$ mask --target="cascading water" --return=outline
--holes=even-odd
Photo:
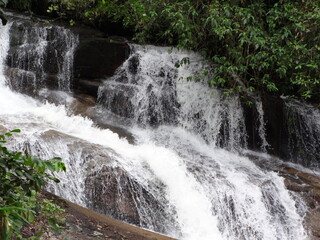
[[[285,100],[286,108],[285,112],[288,123],[289,145],[288,147],[289,149],[291,161],[307,166],[312,167],[319,168],[320,150],[320,145],[318,144],[320,141],[320,110],[310,105],[300,103],[297,101],[293,101]]]
[[[266,174],[263,170],[259,169],[247,159],[232,154],[223,150],[216,150],[217,145],[232,150],[239,149],[246,146],[245,131],[242,109],[237,98],[228,98],[216,90],[208,88],[204,82],[186,82],[186,78],[195,74],[203,68],[200,57],[192,53],[170,52],[166,48],[146,47],[133,46],[131,55],[127,61],[112,78],[105,81],[104,85],[100,89],[100,103],[112,112],[114,103],[121,99],[121,104],[116,107],[127,106],[125,115],[144,125],[158,123],[170,123],[171,127],[160,125],[156,130],[134,131],[138,138],[161,145],[176,152],[180,158],[180,164],[186,168],[188,175],[202,185],[196,187],[202,194],[203,199],[209,200],[209,205],[202,204],[211,209],[212,214],[217,216],[219,224],[229,227],[223,231],[223,236],[227,239],[286,239],[290,227],[285,229],[272,224],[275,220],[281,227],[289,224],[291,217],[276,216],[275,212],[291,201],[289,195],[283,189],[283,184],[281,180],[276,181],[276,174]],[[177,69],[173,66],[177,60],[187,57],[193,60],[189,65]],[[173,96],[174,101],[170,101],[171,105],[163,104],[163,99],[168,99],[168,95]],[[152,99],[158,106],[150,111],[150,102],[143,99]],[[260,119],[261,139],[265,139],[263,124],[263,119]],[[267,207],[272,200],[278,203],[273,209]],[[175,118],[167,120],[162,116],[169,116],[173,111]],[[124,99],[121,95],[129,93],[130,97]],[[153,171],[159,170],[160,166],[156,166]],[[182,199],[178,202],[186,201],[182,194]],[[275,199],[281,195],[284,199]],[[206,209],[198,212],[210,212]],[[274,226],[266,230],[265,226]],[[242,169],[238,174],[235,169]],[[265,213],[260,215],[263,208]],[[206,219],[202,216],[197,219]],[[157,115],[157,120],[152,119]],[[286,212],[291,212],[289,207]],[[114,90],[111,86],[117,86]],[[265,140],[263,147],[267,145]],[[162,171],[168,171],[166,167]],[[168,169],[172,169],[171,165]]]
[[[9,26],[0,27],[0,100],[2,107],[0,111],[0,124],[7,129],[19,128],[23,131],[10,142],[10,146],[15,149],[22,149],[46,159],[55,156],[63,157],[69,172],[59,175],[62,184],[47,187],[54,193],[81,204],[139,225],[143,227],[185,240],[242,239],[280,239],[306,239],[306,233],[302,225],[303,215],[305,211],[303,203],[285,188],[282,178],[275,173],[260,168],[247,158],[233,151],[246,146],[245,130],[242,111],[238,99],[224,97],[219,91],[210,89],[202,82],[187,82],[181,79],[197,73],[202,67],[199,57],[191,53],[182,53],[175,50],[170,54],[166,48],[147,47],[143,48],[136,46],[127,62],[121,67],[113,78],[106,81],[100,89],[100,102],[105,108],[104,115],[113,113],[133,119],[129,127],[136,139],[136,145],[131,144],[108,129],[98,129],[91,120],[80,116],[69,116],[65,106],[39,102],[30,97],[11,91],[6,85],[4,61],[9,51]],[[173,67],[175,61],[187,56],[192,63],[177,69]],[[108,205],[116,207],[118,211],[112,212]],[[149,124],[156,126],[150,129]]]
[[[1,26],[0,31],[1,31],[0,38],[0,76],[0,86],[3,87],[4,87],[6,80],[3,74],[4,70],[5,63],[6,57],[9,47],[9,36],[8,32],[10,28],[10,26],[5,27]]]
[[[265,127],[264,114],[263,109],[262,102],[260,98],[258,98],[255,103],[258,114],[259,125],[258,130],[259,136],[261,139],[261,145],[260,147],[263,152],[266,152],[269,145],[266,139]]]
[[[152,47],[142,47],[134,44],[131,51],[133,52],[127,61],[119,68],[114,76],[104,82],[104,86],[100,87],[98,101],[108,110],[123,117],[132,118],[134,123],[139,123],[144,126],[151,125],[171,124],[180,126],[204,138],[208,143],[233,150],[246,146],[246,135],[242,110],[239,100],[235,98],[229,98],[217,90],[208,88],[205,82],[199,82],[187,81],[186,79],[200,73],[202,69],[206,68],[201,57],[193,53],[184,53],[168,48]],[[193,60],[190,63],[179,68],[175,68],[175,63],[184,58],[189,58]]]
[[[8,55],[8,64],[10,68],[7,69],[7,73],[10,77],[8,82],[12,89],[31,95],[37,94],[40,89],[45,88],[58,89],[63,91],[70,92],[70,81],[72,77],[73,61],[74,52],[78,43],[78,37],[69,30],[58,26],[47,26],[43,23],[33,24],[23,21],[13,21],[10,32],[10,49]]]

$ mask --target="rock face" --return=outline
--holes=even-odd
[[[126,175],[124,171],[118,168],[112,169],[113,168],[104,167],[99,171],[94,173],[87,177],[85,182],[86,188],[86,194],[89,200],[88,207],[104,214],[110,215],[115,218],[125,220],[132,224],[139,225],[140,223],[139,213],[138,212],[135,205],[135,200],[136,196],[134,196],[135,190],[139,190],[136,182],[135,182]],[[129,189],[131,185],[134,189]]]
[[[74,91],[78,93],[86,93],[97,97],[98,88],[100,85],[102,80],[113,75],[116,69],[128,58],[130,50],[128,45],[125,39],[118,37],[114,37],[104,38],[98,35],[92,35],[91,31],[77,28],[75,29],[79,36],[79,44],[75,53],[74,64]]]
[[[289,161],[303,165],[307,167],[320,167],[320,125],[318,121],[320,114],[319,109],[315,106],[293,100],[281,99],[281,98],[268,95],[264,95],[262,98],[262,102],[264,115],[266,138],[269,144],[267,151],[271,154],[283,159]],[[248,145],[250,149],[258,150],[261,143],[258,130],[258,114],[254,105],[249,107],[244,105],[245,112],[246,127],[248,135]]]
[[[303,172],[293,168],[289,167],[284,167],[278,170],[280,176],[283,176],[285,179],[285,184],[288,189],[295,192],[299,194],[301,198],[303,198],[309,209],[305,218],[304,224],[306,228],[309,232],[310,240],[320,240],[320,220],[319,222],[320,216],[320,177],[309,173]]]
[[[94,37],[80,36],[80,42],[78,47],[75,53],[75,76],[78,78],[93,79],[97,79],[109,76],[112,76],[116,68],[122,64],[124,60],[128,57],[129,51],[128,46],[124,40],[119,39],[119,41],[114,40],[111,38],[102,38]]]
[[[168,216],[163,212],[161,211],[161,207],[164,203],[159,201],[153,197],[153,195],[134,179],[125,170],[118,167],[112,167],[104,166],[99,170],[88,175],[85,181],[85,193],[88,200],[87,205],[89,208],[112,217],[135,225],[151,229],[155,231],[165,233],[165,228],[162,224],[168,219],[172,218],[172,216]],[[154,211],[156,211],[157,220],[150,216],[155,214]],[[149,214],[149,216],[144,216],[144,214]],[[145,222],[147,218],[149,222]]]
[[[146,56],[141,56],[139,52],[134,52],[129,58],[115,73],[111,78],[109,78],[99,90],[98,102],[106,109],[124,118],[131,119],[135,122],[144,125],[158,126],[162,124],[175,124],[178,116],[179,103],[177,99],[176,82],[178,80],[177,69],[166,65],[162,63],[163,67],[156,66],[147,68],[148,63],[154,61],[154,59],[147,59]]]
[[[97,97],[97,91],[102,79],[113,75],[114,71],[118,67],[125,61],[129,54],[129,47],[125,39],[118,37],[112,37],[106,38],[103,33],[83,27],[71,27],[58,24],[50,24],[40,19],[36,22],[13,15],[9,19],[12,23],[10,30],[10,47],[7,59],[7,64],[8,68],[6,72],[10,80],[9,85],[15,90],[31,95],[37,95],[38,91],[44,87],[55,90],[72,91],[79,93],[86,93]]]
[[[288,141],[288,135],[285,116],[285,104],[283,100],[277,97],[264,95],[262,98],[263,111],[264,115],[265,125],[266,138],[269,144],[268,152],[281,158],[285,158],[289,156]],[[244,110],[245,120],[248,137],[248,145],[250,149],[256,150],[260,150],[261,140],[258,129],[260,124],[258,120],[259,114],[257,111],[255,103],[249,106],[243,103]]]
[[[73,54],[78,43],[78,37],[69,30],[59,26],[48,25],[40,21],[36,23],[26,20],[22,21],[14,18],[10,29],[10,45],[7,60],[8,71],[10,75],[9,82],[10,86],[15,90],[31,95],[35,94],[41,89],[45,87],[51,89],[57,89],[66,91],[70,91],[71,85],[73,66]]]

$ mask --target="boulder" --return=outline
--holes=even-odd
[[[114,217],[114,218],[123,220],[136,225],[140,225],[140,219],[137,207],[135,204],[135,191],[139,189],[139,185],[125,173],[125,171],[119,168],[114,168],[104,167],[99,171],[91,174],[87,177],[85,182],[86,190],[86,195],[89,200],[87,204],[88,207],[104,214]],[[132,186],[132,190],[130,186]]]
[[[104,214],[131,224],[150,229],[157,232],[166,233],[167,225],[169,221],[172,227],[174,221],[173,216],[162,208],[168,203],[164,202],[160,202],[128,173],[123,169],[119,167],[104,166],[98,171],[94,172],[87,176],[85,183],[85,192],[87,199],[87,207]]]
[[[320,240],[320,220],[319,222],[320,216],[320,178],[319,176],[304,172],[294,168],[285,166],[276,170],[279,174],[281,176],[285,178],[285,184],[287,189],[297,193],[305,202],[308,208],[308,211],[305,217],[304,222],[305,227],[308,231],[310,236],[309,237],[310,240]]]

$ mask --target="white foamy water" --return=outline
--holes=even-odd
[[[10,80],[8,85],[17,91],[33,95],[43,88],[44,88],[51,84],[51,88],[54,87],[67,92],[71,91],[70,81],[73,74],[73,59],[75,50],[78,44],[78,36],[67,29],[57,26],[49,26],[42,23],[40,21],[31,25],[26,23],[25,21],[17,20],[12,23],[12,28],[14,32],[19,32],[19,36],[15,36],[11,39],[14,46],[11,50],[10,57],[8,59],[10,67]]]
[[[304,211],[302,203],[296,203],[285,187],[282,178],[273,173],[261,169],[247,158],[226,150],[217,148],[216,140],[217,130],[221,123],[221,114],[228,108],[229,130],[243,125],[238,121],[241,111],[233,114],[232,109],[240,108],[237,102],[228,99],[226,103],[221,103],[208,92],[204,96],[210,109],[206,113],[206,108],[196,96],[195,91],[200,90],[201,95],[206,87],[201,83],[177,83],[177,93],[181,106],[186,109],[179,117],[180,125],[161,124],[153,129],[138,127],[130,128],[137,140],[137,144],[133,145],[110,130],[97,128],[90,119],[79,116],[70,116],[65,106],[39,102],[31,98],[11,91],[5,84],[6,80],[3,74],[5,57],[8,50],[9,26],[0,27],[0,104],[0,124],[8,129],[19,128],[23,131],[12,144],[12,148],[27,147],[30,152],[45,158],[59,156],[66,162],[68,172],[59,176],[62,181],[60,185],[49,187],[54,193],[86,206],[85,183],[88,174],[107,165],[120,167],[157,200],[161,203],[158,209],[149,209],[143,204],[138,203],[142,201],[138,196],[135,201],[142,222],[151,230],[157,229],[151,222],[156,222],[159,212],[171,217],[163,220],[163,233],[185,240],[211,240],[228,239],[299,240],[307,238],[302,225],[303,217],[298,213]],[[204,137],[196,128],[200,121],[190,122],[195,114],[205,115],[206,127],[212,136]],[[151,57],[157,53],[168,55],[167,50],[158,49],[150,54],[146,51],[139,52],[146,63],[157,61]],[[235,130],[230,130],[229,137],[231,149],[242,141]],[[190,70],[179,69],[178,76]],[[212,109],[223,109],[217,113]],[[181,57],[177,51],[174,56]],[[203,112],[198,114],[197,107]]]
[[[209,68],[200,56],[191,52],[180,52],[175,49],[147,46],[131,45],[132,53],[128,60],[117,70],[116,74],[104,82],[104,85],[99,88],[99,101],[105,108],[114,112],[122,116],[131,117],[135,123],[141,123],[141,125],[158,125],[164,124],[177,125],[187,129],[196,135],[200,136],[215,147],[223,147],[230,150],[234,150],[246,147],[246,133],[243,112],[240,101],[237,97],[231,98],[227,97],[221,92],[215,89],[208,87],[208,78],[202,77],[200,80],[188,81],[188,78],[203,74],[203,70]],[[189,63],[178,68],[174,67],[179,60],[187,58],[190,59]],[[113,103],[121,101],[117,99],[121,99],[122,104],[115,108]],[[126,109],[122,112],[118,110],[119,106]]]
[[[5,82],[5,79],[3,75],[5,61],[9,47],[9,35],[8,33],[10,28],[8,26],[6,27],[2,27],[1,25],[0,32],[0,54],[0,84],[3,84],[0,86],[4,86]]]
[[[261,139],[261,145],[260,147],[263,152],[266,152],[269,145],[266,139],[265,127],[264,114],[263,110],[262,103],[261,99],[256,99],[256,108],[258,113],[259,125],[258,129],[259,135],[259,136]]]

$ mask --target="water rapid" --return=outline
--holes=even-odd
[[[47,186],[50,191],[72,201],[152,230],[183,240],[217,240],[221,239],[236,240],[276,240],[301,240],[307,238],[302,222],[306,210],[303,202],[286,189],[282,178],[275,173],[262,168],[246,157],[239,154],[239,149],[246,149],[246,134],[241,106],[238,98],[227,98],[217,90],[209,89],[203,81],[186,81],[187,77],[197,74],[205,66],[197,55],[163,48],[134,46],[129,58],[111,79],[107,79],[99,90],[99,105],[97,109],[110,122],[116,114],[119,119],[130,119],[127,128],[135,136],[135,145],[108,129],[98,128],[91,119],[69,113],[67,104],[54,104],[37,100],[17,92],[8,84],[10,75],[5,77],[7,55],[9,51],[10,25],[0,27],[0,120],[2,128],[9,129],[19,128],[23,131],[9,143],[12,149],[23,149],[42,158],[61,157],[67,165],[67,172],[58,176],[61,180],[61,184]],[[189,56],[191,64],[178,68],[174,67],[176,61]],[[71,53],[60,54],[62,63]],[[120,196],[112,202],[110,192]],[[112,205],[120,211],[113,212],[107,205]],[[61,86],[60,90],[69,92],[69,87]],[[123,126],[122,121],[118,120],[112,124]],[[129,207],[134,210],[119,212]],[[67,31],[60,31],[59,34],[66,35]],[[72,96],[67,95],[68,101],[72,101]],[[60,75],[59,79],[64,79],[69,77]],[[121,202],[128,198],[131,202]],[[41,53],[35,48],[35,54]]]

